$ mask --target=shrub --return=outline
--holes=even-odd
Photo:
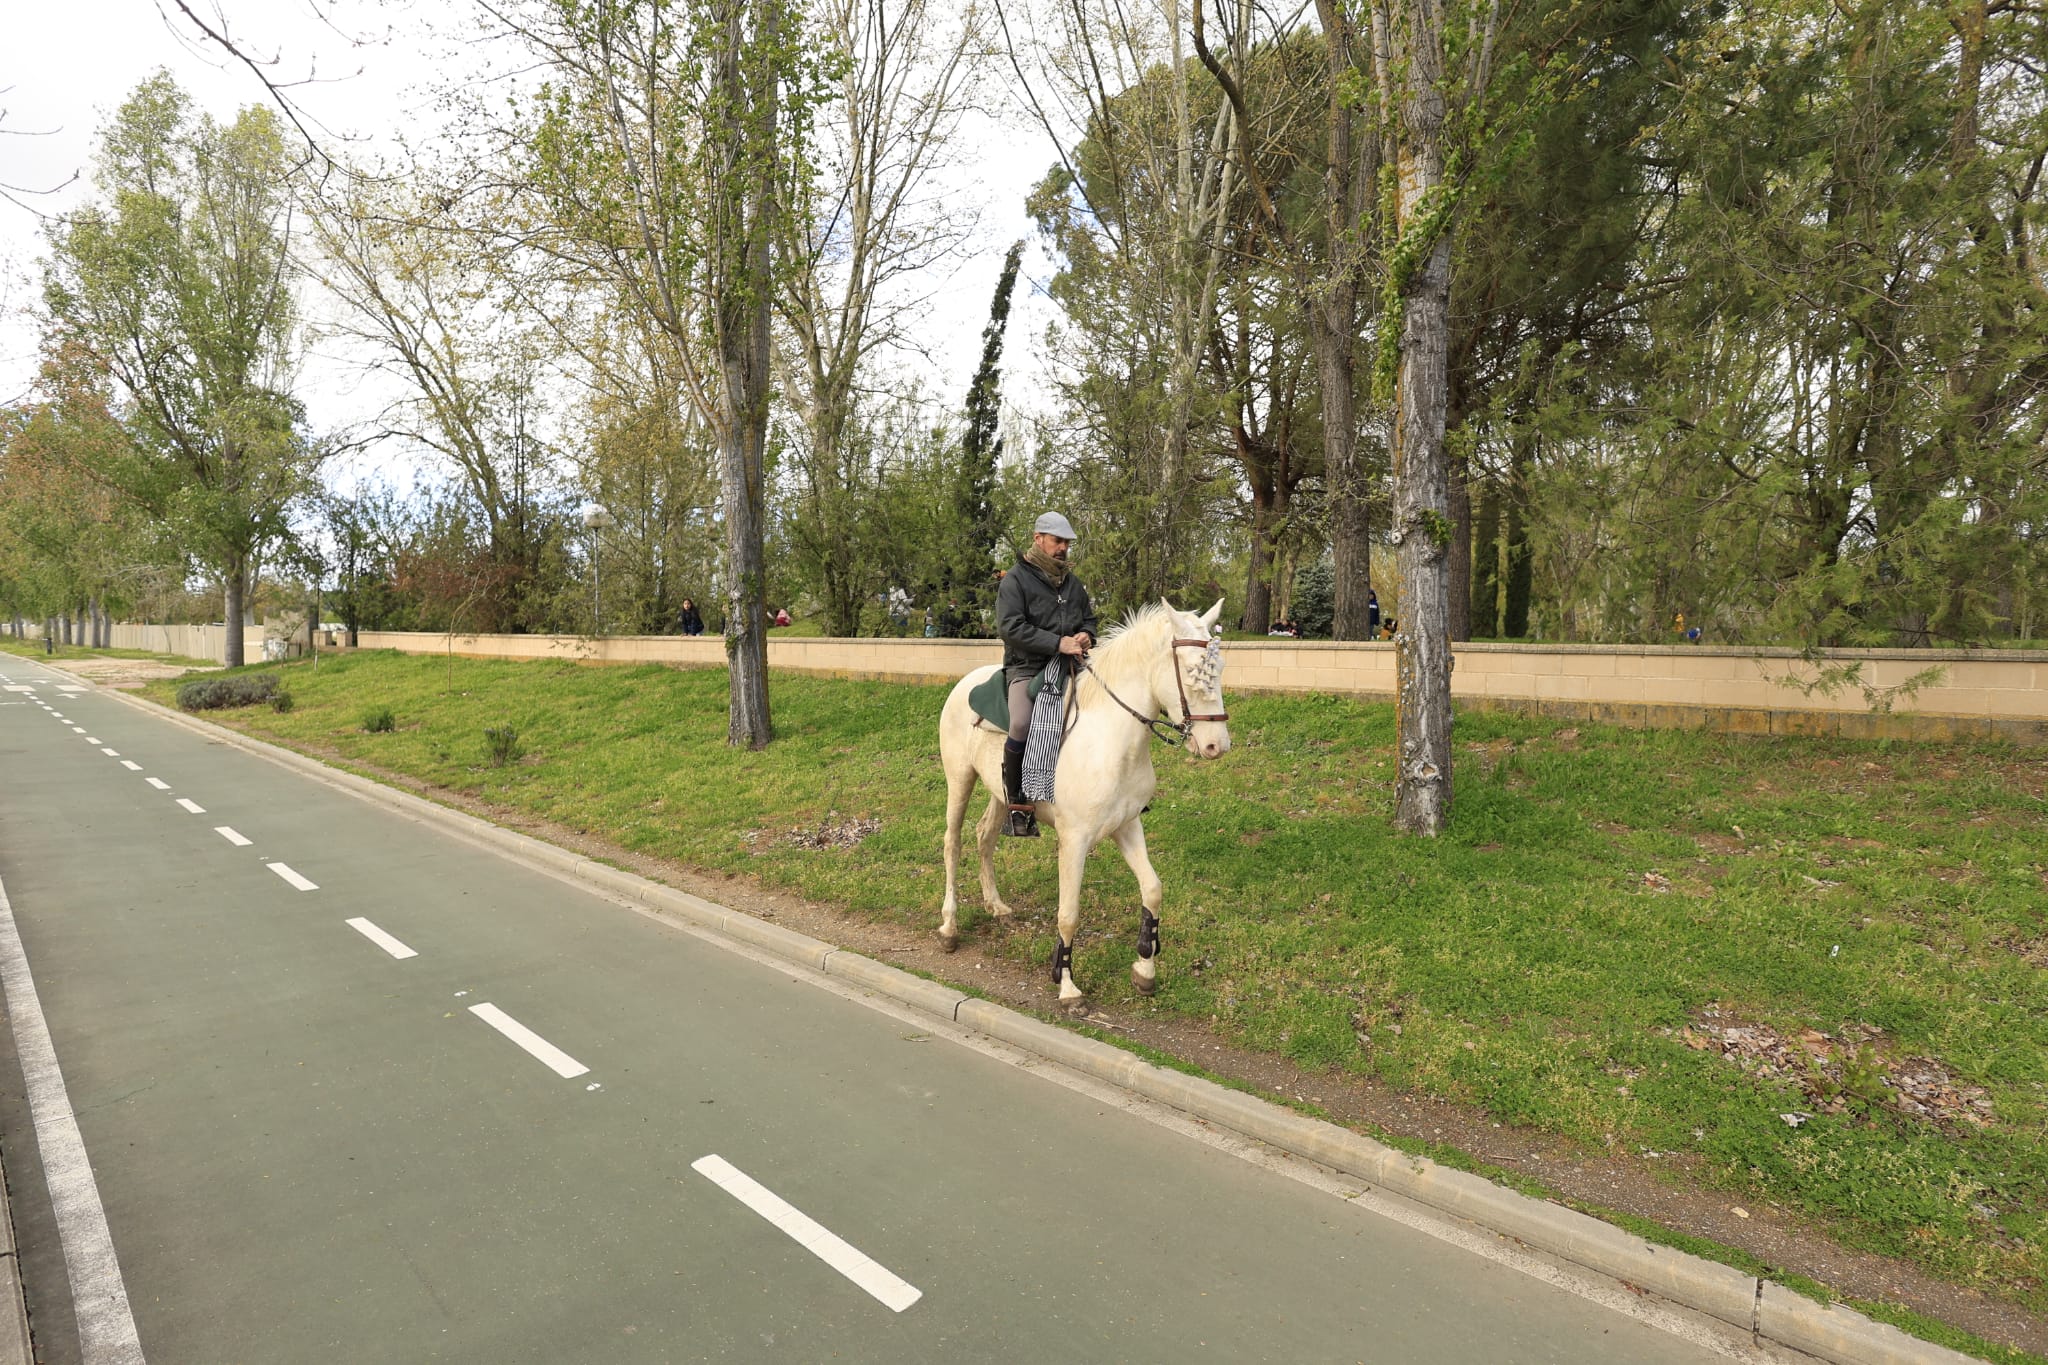
[[[205,678],[184,684],[178,690],[176,700],[180,708],[190,711],[233,708],[268,702],[276,706],[275,698],[282,693],[279,678],[273,674],[253,674]],[[280,710],[290,707],[288,702]]]
[[[489,759],[493,767],[500,767],[519,758],[522,752],[517,742],[517,730],[507,725],[499,727],[486,728],[483,732]]]
[[[274,711],[281,714],[290,712],[294,709],[295,701],[291,693],[281,690],[273,695],[269,700],[271,706]]]
[[[1300,567],[1295,580],[1290,611],[1305,637],[1329,637],[1333,622],[1334,592],[1334,569],[1329,558],[1321,558]]]
[[[366,708],[362,714],[362,729],[370,733],[386,733],[395,730],[395,715],[389,706],[378,705]]]

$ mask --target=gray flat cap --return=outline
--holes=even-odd
[[[1063,515],[1053,512],[1046,512],[1039,517],[1034,526],[1034,534],[1040,533],[1047,534],[1072,542],[1078,538],[1070,522]]]

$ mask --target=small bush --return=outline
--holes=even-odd
[[[516,729],[508,725],[500,727],[486,728],[483,733],[490,762],[493,767],[500,767],[519,758],[523,752],[518,745]]]
[[[380,705],[366,708],[363,712],[361,722],[363,730],[370,733],[386,733],[395,730],[395,715],[390,707]]]
[[[291,712],[295,706],[295,700],[291,693],[280,690],[269,699],[272,709],[276,712],[281,714]]]
[[[279,679],[273,673],[206,678],[187,683],[179,688],[176,699],[180,708],[190,711],[233,708],[263,703],[277,704],[275,699],[282,693]],[[290,708],[288,702],[280,710]]]

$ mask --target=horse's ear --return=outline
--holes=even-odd
[[[1221,612],[1225,599],[1220,596],[1216,603],[1200,618],[1205,627],[1213,629]]]
[[[1162,596],[1159,603],[1169,616],[1178,615],[1177,611],[1173,606],[1169,600]]]

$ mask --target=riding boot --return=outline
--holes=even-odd
[[[1025,746],[1020,741],[1005,739],[1003,774],[1006,800],[1009,804],[1006,833],[1014,837],[1039,837],[1034,805],[1024,798],[1022,772]]]

